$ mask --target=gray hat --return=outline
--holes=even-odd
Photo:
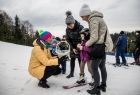
[[[88,5],[86,4],[84,4],[81,8],[79,14],[81,16],[86,16],[91,14],[91,11]]]
[[[75,20],[72,15],[68,15],[65,21],[66,24],[75,23]]]

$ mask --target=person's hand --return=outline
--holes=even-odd
[[[114,52],[115,52],[116,48],[115,47],[111,50]]]
[[[138,50],[138,49],[137,47],[135,50],[135,54]]]
[[[75,49],[73,49],[73,51],[76,55],[77,54],[77,50]]]
[[[79,46],[79,49],[82,50],[83,50],[83,46]]]
[[[86,41],[85,46],[88,47],[89,47],[88,43]]]
[[[58,58],[58,56],[54,56],[51,58],[55,58],[53,59]]]
[[[80,48],[81,44],[77,44],[77,48]]]
[[[57,54],[58,58],[60,58],[64,56],[65,55],[59,54]]]

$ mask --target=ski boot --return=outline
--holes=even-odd
[[[85,78],[84,79],[85,74],[80,74],[80,77],[78,81],[76,81],[76,83],[81,84],[82,84],[86,83]]]
[[[127,66],[129,65],[126,63],[122,63],[122,65]]]
[[[121,64],[120,63],[116,63],[116,66],[121,67]]]

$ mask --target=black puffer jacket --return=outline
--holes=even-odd
[[[84,27],[81,25],[80,24],[77,20],[75,23],[75,25],[74,29],[71,29],[67,27],[66,30],[66,39],[70,45],[71,47],[71,51],[70,56],[73,57],[78,57],[76,56],[75,55],[73,52],[73,49],[77,49],[77,44],[80,43],[80,32]]]

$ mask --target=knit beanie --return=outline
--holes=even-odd
[[[79,14],[81,16],[86,16],[91,14],[91,10],[87,4],[84,4],[81,8]]]
[[[38,29],[38,31],[37,31],[40,39],[43,40],[47,40],[52,37],[52,34],[51,33],[47,31],[42,29]]]
[[[68,24],[72,24],[70,23],[74,24],[75,22],[75,20],[73,16],[72,15],[71,11],[67,11],[66,14],[67,17],[66,18],[65,23]]]

